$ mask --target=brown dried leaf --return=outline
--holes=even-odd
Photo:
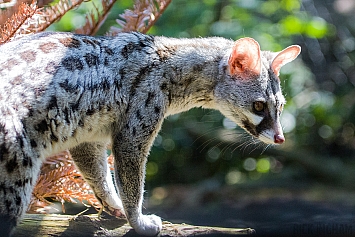
[[[109,35],[116,35],[121,32],[138,31],[145,33],[149,30],[151,26],[155,23],[165,10],[168,6],[172,0],[136,0],[133,10],[127,10],[119,16],[124,20],[116,19],[117,23],[121,26],[121,28],[111,27]]]
[[[95,35],[108,16],[109,12],[113,6],[115,4],[116,0],[102,0],[101,3],[102,3],[101,8],[103,9],[99,10],[94,4],[95,10],[86,16],[86,22],[84,26],[76,30],[75,33],[89,35]]]
[[[32,33],[39,32],[43,31],[56,21],[57,21],[66,13],[70,10],[80,5],[84,0],[60,0],[58,3],[52,6],[44,7],[37,10],[35,15],[25,23],[23,27],[26,31],[27,32]]]
[[[17,33],[24,23],[35,14],[37,7],[37,6],[34,0],[33,3],[30,5],[23,3],[19,4],[18,11],[15,13],[9,18],[6,21],[2,26],[0,30],[0,44],[2,44],[14,39],[17,34]]]
[[[80,173],[76,168],[69,152],[67,151],[54,156],[47,158],[42,167],[40,176],[34,189],[30,208],[30,212],[35,213],[42,213],[47,211],[50,209],[49,205],[51,204],[47,199],[58,201],[64,204],[64,202],[69,202],[76,203],[77,200],[86,205],[85,202],[98,209],[101,207],[93,192]],[[62,211],[65,212],[63,204],[62,206]]]

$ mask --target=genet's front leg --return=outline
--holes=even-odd
[[[130,224],[138,234],[153,236],[160,232],[162,225],[161,219],[157,216],[153,215],[142,215],[142,207],[144,188],[145,170],[148,154],[155,137],[161,126],[161,122],[157,121],[153,124],[148,121],[141,121],[137,125],[136,121],[130,121],[126,124],[124,129],[113,137],[113,147],[112,147],[115,158],[115,171],[116,181],[118,186],[126,216]]]

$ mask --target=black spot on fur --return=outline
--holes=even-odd
[[[160,87],[162,91],[166,91],[167,89],[167,83],[163,82],[165,83],[162,83],[162,85]]]
[[[16,206],[20,206],[22,201],[20,197],[17,195],[15,197],[15,202]]]
[[[111,82],[110,82],[108,77],[104,77],[103,76],[101,85],[103,90],[109,90],[111,87]]]
[[[153,92],[149,92],[148,95],[148,96],[145,102],[145,106],[146,108],[149,104],[154,98],[154,93]]]
[[[129,54],[131,54],[134,50],[135,46],[134,43],[130,42],[124,46],[121,52],[122,56],[126,59],[128,59]]]
[[[36,125],[35,124],[35,128],[38,132],[42,133],[46,132],[48,129],[48,125],[46,121],[47,120],[42,120],[41,122]]]
[[[111,56],[114,55],[114,51],[110,48],[105,46],[106,47],[103,47],[106,53]]]
[[[59,140],[59,138],[55,135],[53,133],[50,135],[51,141],[52,142],[58,142]]]
[[[13,209],[11,206],[13,206],[10,204],[12,204],[10,200],[5,200],[5,202],[4,202],[8,213],[11,213]]]
[[[139,121],[141,121],[143,118],[139,110],[136,111],[136,116]]]
[[[16,182],[15,180],[15,185],[19,187],[23,187],[25,185],[25,181],[23,180],[17,180]]]
[[[141,121],[143,118],[143,116],[142,116],[140,111],[138,109],[136,112],[136,116],[139,121]]]
[[[89,67],[95,66],[99,64],[99,61],[98,56],[90,53],[88,53],[84,55],[85,60]]]
[[[66,80],[63,82],[59,83],[59,86],[65,90],[66,92],[70,93],[74,93],[78,91],[79,87],[78,85],[72,84],[68,82],[70,81]]]
[[[90,45],[94,47],[98,46],[91,40],[87,39],[83,38],[85,39],[82,39],[82,40],[85,44]]]
[[[5,166],[8,173],[12,173],[14,170],[18,168],[17,156],[15,154],[14,158],[13,158],[10,160],[8,160]]]
[[[135,136],[136,136],[136,128],[134,126],[132,130],[132,135]]]
[[[70,56],[68,57],[63,59],[61,63],[67,70],[72,72],[76,70],[82,70],[84,67],[82,62],[79,57]]]
[[[8,151],[4,142],[2,145],[1,143],[0,150],[0,161],[7,160],[8,155]]]
[[[62,43],[65,47],[74,48],[79,48],[81,46],[81,42],[78,40],[74,38],[66,37],[68,38],[65,38],[59,39],[60,43]]]
[[[53,75],[57,72],[58,68],[59,68],[57,63],[53,61],[49,61],[51,62],[47,63],[46,67],[44,68],[44,72],[48,73],[49,74]]]
[[[135,95],[136,91],[139,87],[139,85],[145,77],[149,74],[151,70],[151,66],[148,65],[148,66],[141,68],[141,69],[138,74],[134,79],[131,86],[130,91],[130,96],[133,97]]]
[[[31,139],[30,142],[31,147],[36,148],[37,146],[37,144],[35,140]]]
[[[22,163],[24,167],[30,166],[31,168],[33,165],[31,157],[25,155],[23,158]]]
[[[56,107],[58,107],[57,102],[57,98],[54,96],[52,96],[50,100],[48,105],[48,109],[58,108]]]
[[[203,65],[199,64],[197,64],[193,66],[193,71],[197,72],[201,72],[203,69]]]
[[[90,116],[94,114],[95,114],[96,110],[91,108],[86,111],[86,115]]]
[[[80,127],[84,127],[84,122],[81,118],[78,123],[78,124]]]
[[[161,108],[157,106],[154,107],[154,111],[156,114],[160,114]]]
[[[110,64],[110,59],[107,57],[105,57],[104,61],[104,65],[107,66]]]
[[[20,146],[22,149],[24,146],[24,142],[22,138],[21,134],[20,134],[16,132],[16,141]]]
[[[70,124],[69,113],[69,112],[68,108],[65,108],[63,112],[65,116],[65,120],[67,124]]]

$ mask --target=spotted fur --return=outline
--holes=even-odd
[[[252,135],[269,143],[278,143],[282,140],[279,122],[280,108],[285,102],[277,75],[281,66],[295,58],[299,52],[293,47],[294,54],[259,52],[258,47],[251,39],[235,42],[221,38],[179,39],[149,36],[134,32],[120,34],[115,37],[93,37],[63,33],[42,33],[29,36],[0,46],[0,227],[2,235],[10,235],[26,210],[44,158],[69,148],[77,166],[108,213],[118,216],[125,215],[133,228],[140,234],[155,235],[160,231],[162,226],[160,218],[154,215],[143,215],[141,211],[142,206],[145,169],[148,153],[165,117],[195,107],[217,109],[237,123]],[[112,143],[112,150],[115,157],[115,182],[118,192],[116,192],[106,163],[105,152],[108,143]],[[263,101],[265,108],[262,112],[253,110],[254,101]],[[255,68],[255,60],[260,66]]]

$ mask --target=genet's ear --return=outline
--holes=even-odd
[[[259,75],[261,70],[260,47],[257,41],[251,38],[242,38],[236,41],[228,61],[229,69],[231,75],[235,75],[243,79],[248,79],[255,75]]]
[[[292,61],[299,55],[301,51],[301,47],[297,45],[293,45],[291,46],[290,46],[278,53],[274,59],[271,65],[271,67],[274,73],[278,76],[281,68],[284,65]]]

